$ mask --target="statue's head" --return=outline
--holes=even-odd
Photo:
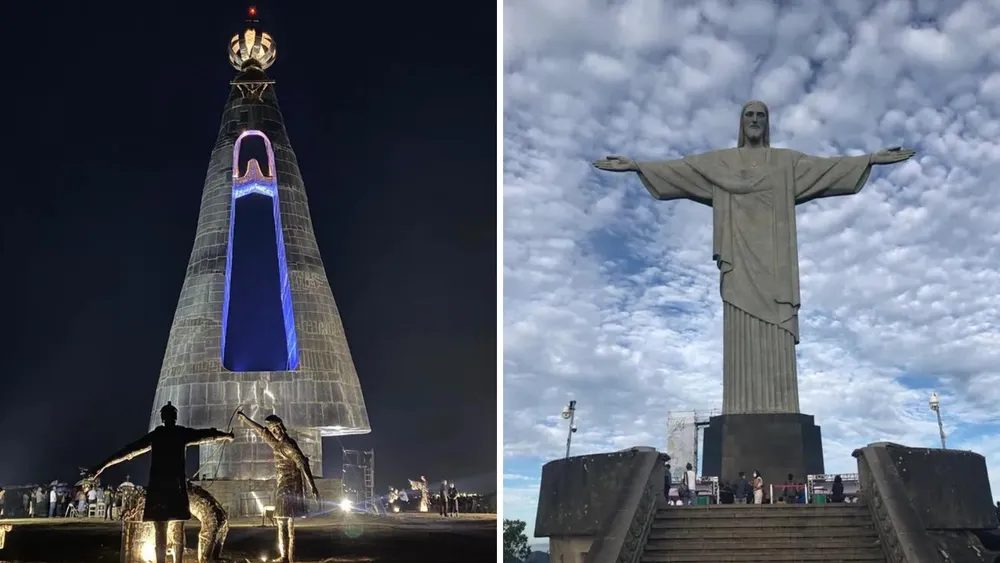
[[[769,112],[767,106],[763,102],[754,100],[746,103],[742,106],[741,113],[740,128],[737,146],[742,147],[747,145],[769,147]]]
[[[168,403],[160,409],[161,420],[165,426],[172,426],[176,424],[178,413],[177,409],[176,409],[169,400]]]
[[[267,429],[277,438],[284,438],[287,434],[287,430],[284,425],[282,419],[276,415],[272,414],[264,418]]]

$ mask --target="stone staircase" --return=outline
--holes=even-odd
[[[885,559],[867,507],[858,504],[795,505],[719,505],[686,507],[662,506],[658,508],[641,561],[645,563],[668,562],[820,562],[884,563]]]

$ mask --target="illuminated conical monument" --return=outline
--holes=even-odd
[[[318,250],[301,175],[283,123],[273,85],[264,71],[275,62],[276,46],[271,36],[260,29],[252,7],[247,26],[230,41],[229,60],[239,72],[233,81],[205,181],[196,237],[169,337],[152,408],[150,429],[159,424],[158,410],[169,400],[179,409],[178,425],[228,427],[234,410],[241,405],[248,415],[258,420],[273,412],[282,418],[304,452],[316,477],[322,476],[322,437],[370,432],[366,408],[337,307]],[[274,470],[270,448],[236,424],[237,441],[222,446],[201,446],[202,479],[243,481],[273,478]]]

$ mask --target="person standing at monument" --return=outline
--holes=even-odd
[[[87,492],[87,507],[88,511],[87,515],[89,516],[90,507],[96,507],[97,503],[97,488],[96,484],[92,484]]]
[[[87,480],[96,480],[105,469],[148,452],[151,456],[149,477],[142,517],[143,522],[153,522],[155,533],[155,554],[157,563],[166,563],[167,525],[175,528],[183,538],[183,523],[191,518],[185,469],[185,453],[188,446],[208,443],[233,441],[235,434],[214,429],[195,429],[177,425],[177,409],[169,401],[160,411],[162,424],[138,440],[126,446],[98,465],[96,470],[88,472]],[[178,549],[183,552],[183,544]]]
[[[319,501],[319,493],[309,466],[309,460],[288,433],[281,418],[273,414],[264,417],[266,428],[251,419],[240,409],[237,414],[241,422],[248,427],[272,449],[276,475],[275,508],[275,518],[277,522],[278,547],[280,556],[279,561],[286,563],[294,562],[294,518],[305,516],[307,512],[305,504],[305,484],[308,483],[312,495]]]
[[[669,503],[670,499],[670,491],[672,484],[671,465],[666,462],[664,470],[664,496],[665,500]]]
[[[759,505],[763,503],[763,482],[762,475],[756,470],[754,470],[753,474],[752,487],[753,485],[754,504]]]
[[[739,479],[735,488],[734,495],[734,502],[737,504],[746,504],[750,493],[750,485],[743,471],[739,472]]]
[[[836,503],[840,503],[844,502],[844,488],[842,479],[840,475],[836,475],[832,487],[831,502]]]
[[[49,504],[48,517],[53,518],[57,512],[58,504],[58,495],[57,491],[56,486],[52,486],[49,493]]]
[[[449,509],[448,494],[448,484],[447,480],[442,480],[439,493],[441,502],[440,509],[440,515],[444,517],[448,516]]]
[[[785,504],[791,504],[795,503],[796,491],[796,485],[793,474],[789,473],[786,481],[783,487],[781,498]]]
[[[44,492],[41,486],[37,486],[33,494],[32,513],[33,516],[43,517],[46,512],[44,508],[44,502],[47,497]]]
[[[459,502],[456,484],[452,481],[449,485],[447,492],[447,499],[449,512],[456,517],[459,515],[459,509],[458,504]]]
[[[691,463],[687,463],[683,481],[687,492],[685,502],[685,504],[689,506],[694,505],[697,500],[697,484],[695,472]]]

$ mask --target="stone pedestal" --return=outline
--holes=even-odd
[[[737,480],[740,471],[744,471],[749,479],[755,469],[763,474],[766,496],[768,484],[785,482],[789,473],[793,474],[797,482],[804,482],[806,474],[824,474],[824,468],[820,427],[815,425],[813,416],[793,413],[775,414],[736,414],[711,417],[709,426],[704,431],[702,475],[718,476],[721,483],[731,483]]]

